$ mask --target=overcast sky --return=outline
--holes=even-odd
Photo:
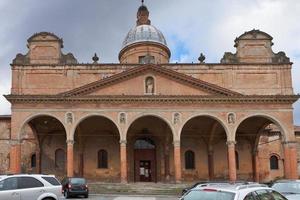
[[[171,0],[144,0],[150,12],[151,23],[161,30],[165,36],[172,53],[172,62],[196,62],[201,51],[206,55],[206,62],[219,62],[225,51],[235,52],[234,39],[246,31],[252,30],[253,28],[262,30],[273,36],[273,52],[284,51],[294,64],[292,69],[294,92],[300,94],[300,0],[295,0]],[[64,39],[64,53],[72,52],[79,62],[91,62],[91,58],[96,51],[101,61],[107,63],[118,62],[118,53],[125,35],[135,24],[137,8],[141,5],[139,0],[11,0],[0,0],[0,114],[10,114],[10,105],[1,95],[10,93],[11,80],[10,63],[17,53],[25,54],[27,50],[26,46],[27,40],[34,33],[44,31],[52,32]],[[295,123],[300,125],[300,102],[298,101],[294,106]]]

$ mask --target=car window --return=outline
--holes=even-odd
[[[32,188],[42,187],[45,185],[35,178],[31,177],[18,177],[18,181],[19,181],[18,187],[19,189]]]
[[[286,200],[286,198],[284,197],[279,193],[275,191],[270,191],[270,193],[274,198],[274,200]]]
[[[184,200],[233,200],[235,195],[234,193],[219,191],[207,190],[203,189],[205,190],[193,190],[189,192],[185,197],[184,195]]]
[[[260,200],[274,200],[271,194],[267,192],[269,191],[266,190],[257,190],[256,192],[259,199]]]
[[[58,186],[56,185],[62,185],[60,183],[56,178],[52,177],[42,177],[42,178],[52,185]]]
[[[1,181],[0,182],[0,191],[7,190],[12,190],[17,189],[17,184],[18,186],[17,179],[18,178],[9,178],[5,179]]]
[[[79,184],[77,185],[84,184],[82,185],[86,184],[86,182],[84,178],[73,178],[70,180],[71,184]]]
[[[254,196],[253,197],[252,193],[248,194],[244,199],[245,200],[256,200]]]

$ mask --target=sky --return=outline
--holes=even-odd
[[[149,8],[151,23],[162,31],[172,52],[171,62],[196,62],[201,52],[205,54],[207,63],[218,63],[225,52],[235,52],[234,39],[246,31],[258,29],[268,33],[274,38],[273,52],[284,51],[294,64],[292,71],[294,94],[300,93],[300,11],[300,0],[294,0],[162,0],[145,0],[145,4]],[[129,29],[135,25],[137,8],[141,5],[140,0],[53,0],[49,1],[39,0],[0,0],[0,114],[10,114],[10,105],[2,95],[10,93],[11,81],[11,75],[10,64],[17,53],[27,54],[27,39],[36,32],[46,31],[55,33],[64,40],[64,53],[72,52],[80,63],[92,63],[92,57],[95,52],[99,55],[101,63],[118,63],[118,55],[123,41]],[[300,125],[300,99],[294,106],[294,120],[296,125]]]

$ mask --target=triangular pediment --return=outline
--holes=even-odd
[[[151,94],[158,95],[168,95],[172,96],[189,95],[213,95],[230,96],[241,95],[238,93],[218,86],[183,74],[170,69],[164,68],[158,65],[144,65],[138,67],[132,68],[118,74],[91,83],[60,94],[64,96],[82,96],[117,95],[147,95]],[[147,84],[147,79],[152,79],[151,84]]]

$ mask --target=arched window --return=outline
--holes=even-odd
[[[32,154],[31,159],[31,168],[35,168],[36,166],[36,154]]]
[[[108,155],[107,151],[102,149],[103,150],[99,150],[98,153],[98,168],[103,168],[101,169],[105,168],[108,168]]]
[[[66,168],[65,167],[65,153],[63,149],[57,149],[55,152],[55,167],[62,169]]]
[[[279,169],[278,158],[276,155],[272,155],[270,158],[270,169],[273,170],[278,170]]]
[[[236,168],[238,171],[240,167],[239,164],[239,155],[237,151],[235,151],[236,167]]]
[[[189,150],[185,152],[185,169],[195,169],[195,156],[193,151]]]

